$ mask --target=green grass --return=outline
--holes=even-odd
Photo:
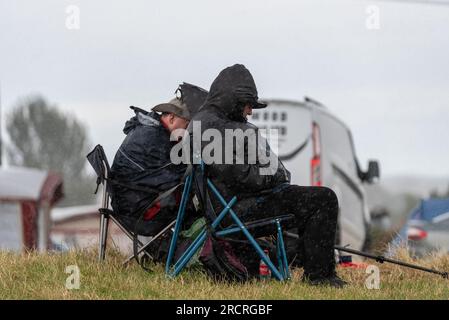
[[[380,269],[380,290],[367,289],[364,282],[368,276],[364,269],[338,268],[339,275],[351,284],[345,289],[335,289],[327,287],[313,287],[300,282],[301,270],[293,270],[292,281],[281,283],[275,280],[265,281],[254,281],[244,284],[229,284],[212,282],[201,270],[187,270],[175,279],[166,279],[162,265],[155,265],[153,274],[146,273],[134,262],[126,267],[122,266],[123,257],[117,253],[108,252],[107,262],[97,263],[95,251],[75,251],[62,254],[51,254],[29,253],[19,254],[0,252],[0,299],[258,299],[433,299],[449,299],[449,281],[438,276],[386,264],[378,265]],[[403,254],[397,258],[442,270],[449,270],[449,256],[432,257],[416,261]],[[79,289],[69,290],[65,287],[66,279],[69,275],[65,273],[65,268],[70,265],[77,265],[81,273]]]

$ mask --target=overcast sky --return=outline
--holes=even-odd
[[[128,107],[134,105],[147,108],[172,98],[177,85],[184,81],[197,84],[207,89],[220,70],[235,63],[244,63],[253,74],[261,97],[302,100],[305,94],[322,102],[352,129],[357,154],[364,169],[369,158],[380,159],[382,172],[386,175],[411,174],[449,176],[449,6],[395,3],[383,1],[346,0],[308,1],[235,1],[80,1],[42,0],[38,1],[0,0],[0,77],[3,113],[10,111],[20,97],[38,93],[65,110],[73,113],[87,124],[93,144],[102,143],[111,159],[123,139],[122,126],[132,114]],[[66,27],[68,5],[76,5],[80,11],[80,28],[72,31]],[[373,11],[372,4],[379,9],[379,29],[373,29]]]

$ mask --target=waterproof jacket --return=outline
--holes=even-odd
[[[188,129],[192,138],[195,134],[195,127],[201,126],[201,134],[210,129],[215,129],[221,134],[217,138],[221,140],[222,149],[221,160],[216,152],[210,152],[209,141],[201,141],[202,158],[206,165],[209,178],[213,181],[224,198],[228,201],[235,195],[239,200],[238,205],[242,211],[255,203],[258,197],[271,192],[284,184],[289,184],[290,174],[278,158],[274,156],[277,170],[272,174],[262,175],[260,170],[270,166],[262,163],[258,157],[256,163],[248,161],[249,150],[255,149],[248,145],[251,138],[257,137],[257,143],[256,150],[260,148],[261,141],[259,129],[246,121],[242,116],[243,104],[258,100],[257,91],[252,75],[243,65],[235,65],[222,70],[212,84],[207,98],[204,104],[197,114],[193,117]],[[237,130],[241,130],[250,137],[242,141],[234,141],[231,151],[233,163],[225,163],[226,155],[229,160],[229,149],[226,149],[226,130]],[[207,161],[208,153],[212,154],[213,161]],[[196,151],[192,143],[192,154]],[[213,207],[218,210],[216,200]],[[202,140],[209,140],[204,135]],[[244,161],[237,165],[237,160]],[[243,159],[238,155],[245,154]],[[215,198],[211,194],[211,199]]]
[[[175,142],[170,141],[170,132],[160,123],[160,116],[155,112],[148,112],[136,107],[131,107],[136,115],[127,121],[123,130],[126,136],[116,154],[111,168],[112,188],[111,197],[113,210],[117,215],[138,217],[148,205],[157,197],[159,193],[167,190],[179,183],[186,169],[186,165],[172,165],[170,158],[170,151]],[[145,188],[149,191],[136,190],[132,187]],[[163,201],[169,201],[170,197],[166,200],[161,200],[161,208],[164,204]],[[176,207],[175,200],[170,206]]]

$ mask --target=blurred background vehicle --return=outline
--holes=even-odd
[[[449,198],[443,199],[429,198],[421,201],[410,213],[408,219],[398,235],[393,242],[393,250],[399,246],[406,245],[411,255],[421,257],[432,252],[449,253]]]
[[[284,100],[264,100],[270,107],[262,110],[254,110],[250,121],[262,129],[277,130],[277,139],[270,140],[270,145],[277,141],[278,145],[271,145],[292,175],[292,183],[307,186],[326,186],[334,190],[339,200],[340,208],[339,222],[337,236],[337,243],[350,246],[357,249],[367,249],[370,241],[370,217],[363,183],[369,184],[375,181],[380,177],[378,161],[369,161],[367,171],[363,171],[358,162],[350,129],[324,106],[318,102],[306,97],[304,102],[300,102]]]

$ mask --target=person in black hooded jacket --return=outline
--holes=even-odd
[[[115,156],[111,170],[112,189],[111,196],[111,204],[118,219],[129,229],[134,231],[137,225],[137,233],[146,236],[151,236],[155,235],[175,219],[180,193],[176,191],[163,198],[152,207],[148,207],[159,194],[170,189],[179,184],[186,170],[186,166],[182,164],[173,164],[170,158],[170,151],[179,141],[171,141],[170,136],[175,129],[185,129],[191,117],[203,103],[207,95],[207,91],[199,87],[186,83],[179,85],[178,91],[181,97],[174,98],[170,102],[157,105],[149,112],[136,107],[130,107],[136,114],[127,121],[123,130],[126,136]],[[142,215],[143,221],[137,224],[136,223]]]
[[[303,187],[290,184],[290,175],[276,155],[271,154],[269,165],[257,156],[256,161],[250,161],[250,150],[259,150],[263,141],[260,137],[260,132],[255,126],[247,122],[247,118],[252,112],[252,108],[263,108],[267,105],[258,101],[258,95],[255,83],[251,74],[243,65],[236,64],[221,71],[211,86],[205,103],[193,118],[188,127],[191,136],[195,136],[195,130],[201,131],[201,144],[200,149],[202,159],[207,166],[208,177],[212,180],[224,198],[229,201],[234,195],[239,199],[234,208],[237,214],[246,222],[280,215],[295,214],[295,226],[299,235],[296,252],[304,269],[303,280],[314,285],[327,284],[340,288],[346,283],[338,277],[335,270],[334,246],[338,211],[338,201],[334,191],[325,187]],[[230,131],[243,130],[248,138],[238,141],[229,148],[230,141],[226,141],[226,133]],[[206,132],[219,132],[213,139],[222,139],[218,145],[222,147],[222,152],[218,149],[211,151],[209,139],[202,136]],[[222,206],[211,196],[215,212],[220,212]],[[274,166],[271,174],[261,173],[268,166]],[[256,142],[256,147],[252,148],[249,141]],[[223,222],[227,224],[233,223],[228,219]],[[193,145],[193,154],[198,152]],[[228,163],[230,153],[232,161]],[[264,152],[271,152],[268,147]]]

